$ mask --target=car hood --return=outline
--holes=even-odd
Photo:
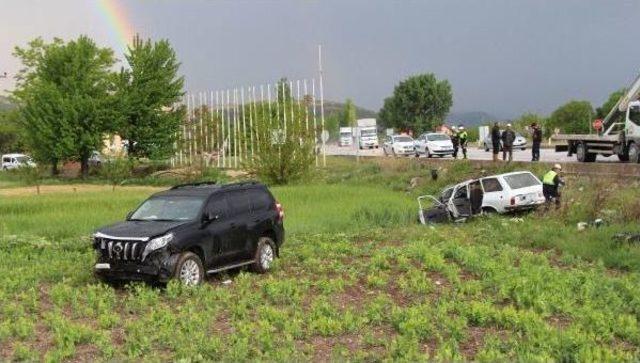
[[[394,146],[411,147],[414,147],[414,142],[412,141],[410,142],[396,142],[395,141]]]
[[[453,145],[451,141],[449,140],[438,140],[436,141],[427,141],[427,144],[430,145],[444,147],[452,147]]]
[[[137,238],[146,237],[153,237],[162,235],[174,228],[189,222],[189,221],[126,221],[103,227],[97,230],[96,233],[99,233],[114,237],[133,237]]]

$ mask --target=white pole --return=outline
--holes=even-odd
[[[297,119],[294,115],[294,106],[293,85],[293,81],[290,81],[289,83],[290,97],[290,110],[292,127],[294,123],[294,119],[296,119],[295,121],[297,124]]]
[[[244,148],[243,152],[244,158],[245,162],[247,158],[247,148],[246,127],[246,117],[245,102],[244,91],[244,87],[242,87],[241,90],[241,100],[242,122],[242,137]]]
[[[254,155],[254,136],[253,124],[255,108],[255,87],[251,85],[250,90],[250,91],[248,95],[250,99],[249,104],[249,124],[250,122],[249,128],[251,156],[251,161],[253,161]]]
[[[207,136],[203,137],[204,132],[203,124],[204,126],[203,119],[203,94],[201,91],[199,94],[199,99],[200,103],[199,108],[199,113],[200,133],[199,131],[200,136],[201,160],[204,156],[204,152],[206,149],[206,137]]]
[[[309,119],[308,106],[306,103],[306,97],[308,94],[307,81],[305,78],[303,81],[303,91],[305,99],[304,105],[305,109],[305,128],[306,132],[308,132],[309,126]]]
[[[216,123],[218,124],[215,130],[216,131],[217,145],[216,145],[218,149],[217,164],[218,168],[220,168],[222,164],[221,158],[223,157],[223,151],[222,153],[220,152],[221,148],[220,149],[221,143],[221,135],[220,133],[221,129],[220,125],[221,117],[220,119],[219,95],[219,91],[215,91],[215,96],[216,118]]]
[[[324,134],[325,128],[324,109],[323,86],[323,80],[322,57],[322,46],[318,45],[319,74],[320,100],[320,109],[322,129],[322,134]],[[323,162],[323,166],[326,167],[326,158],[325,141],[323,136],[322,138],[322,146]]]
[[[229,159],[227,161],[228,166],[231,167],[232,163],[232,161],[230,158],[232,149],[231,148],[231,117],[230,110],[231,106],[230,101],[230,90],[228,89],[226,90],[227,102],[227,111],[226,109],[227,117],[227,134],[226,136],[227,148],[229,151],[229,156],[228,154]]]
[[[301,110],[300,107],[301,103],[300,92],[301,91],[300,86],[300,80],[298,80],[296,81],[297,93],[297,106],[298,106],[297,110],[298,114],[296,118],[296,120],[299,127],[300,125],[300,114],[299,114]]]
[[[313,126],[314,148],[315,160],[316,168],[319,164],[318,161],[317,146],[318,142],[317,137],[317,127],[316,108],[315,87],[315,79],[312,79],[312,90],[313,116]]]
[[[197,158],[198,152],[197,127],[197,123],[195,122],[196,118],[196,109],[195,94],[193,94],[192,97],[192,122],[191,133],[193,142],[194,154],[194,160]]]
[[[286,95],[285,82],[282,82],[282,96],[281,94],[283,109],[284,131],[284,138],[286,141],[287,135],[287,124],[286,105]]]
[[[238,126],[237,97],[237,89],[234,88],[233,94],[233,98],[234,120],[234,167],[237,168],[238,166]]]

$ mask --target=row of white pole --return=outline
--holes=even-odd
[[[308,132],[311,125],[316,146],[321,144],[322,162],[326,167],[324,108],[322,76],[320,77],[319,88],[319,104],[316,100],[316,80],[300,80],[270,84],[188,94],[184,96],[183,103],[186,107],[186,118],[179,131],[174,145],[176,152],[171,160],[172,166],[193,165],[199,161],[203,162],[205,166],[213,166],[225,168],[238,168],[243,161],[251,161],[258,152],[258,135],[254,131],[254,125],[265,118],[266,112],[271,118],[272,107],[276,107],[277,124],[273,131],[282,131],[286,139],[288,123],[301,122],[300,118],[294,121],[294,101],[299,108],[304,99],[311,98],[311,111],[305,102],[305,127]],[[289,104],[278,102],[280,96],[284,101],[287,86],[290,93]],[[320,110],[318,119],[316,109],[319,105]],[[315,162],[319,166],[318,151]],[[208,116],[209,120],[203,120],[204,116]],[[276,95],[273,103],[272,94]]]

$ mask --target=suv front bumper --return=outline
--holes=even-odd
[[[108,279],[142,281],[152,281],[167,282],[173,275],[178,257],[178,254],[170,255],[166,249],[152,254],[143,262],[135,261],[130,262],[105,260],[99,257],[94,267],[94,272],[98,277]]]

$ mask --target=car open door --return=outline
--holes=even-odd
[[[454,218],[463,218],[471,216],[471,205],[469,197],[469,192],[468,188],[469,182],[463,184],[457,185],[454,190],[453,195],[448,203],[449,208],[452,213]]]

